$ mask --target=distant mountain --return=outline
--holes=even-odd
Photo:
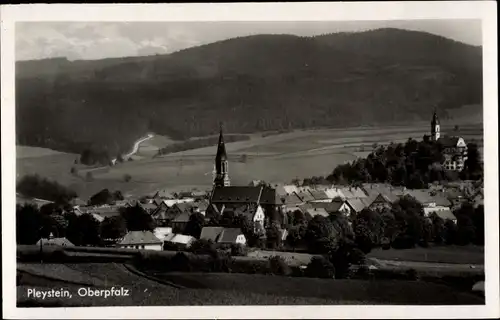
[[[19,144],[47,147],[62,151],[79,152],[88,147],[107,150],[112,153],[129,149],[135,139],[150,131],[180,139],[217,133],[219,121],[223,121],[228,131],[242,133],[265,130],[379,124],[428,119],[436,106],[443,117],[464,105],[482,105],[482,47],[475,47],[427,33],[394,29],[380,29],[366,32],[329,34],[313,37],[300,37],[289,35],[260,35],[237,38],[183,50],[172,54],[141,57],[118,58],[88,61],[69,61],[63,58],[16,62],[17,139]]]

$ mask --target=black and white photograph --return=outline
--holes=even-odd
[[[285,307],[266,317],[359,317],[365,308],[384,306],[385,317],[498,317],[498,117],[496,31],[496,3],[480,1],[419,3],[324,3],[238,4],[106,5],[34,5],[2,7],[2,225],[4,288],[11,314],[54,318],[82,316],[119,317],[182,317],[265,317],[266,308]],[[164,311],[150,307],[183,307],[182,315]],[[137,311],[100,307],[142,307]],[[366,309],[364,319],[377,314]],[[436,306],[450,307],[439,314]]]

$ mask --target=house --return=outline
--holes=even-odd
[[[320,215],[318,216],[328,217],[329,215],[329,213],[323,208],[309,208],[305,211],[314,218],[315,216]]]
[[[164,238],[164,243],[165,241],[167,248],[170,244],[170,246],[175,246],[184,248],[188,248],[190,247],[192,243],[196,241],[196,238],[193,237],[188,235],[178,234],[171,233]]]
[[[290,193],[292,194],[287,194],[287,195],[281,198],[283,206],[287,207],[292,206],[296,206],[301,204],[304,203],[297,195],[296,193]]]
[[[192,214],[194,212],[188,209],[177,215],[171,222],[171,226],[173,230],[173,232],[178,233],[182,233],[184,232]]]
[[[234,228],[212,227],[204,227],[201,232],[200,239],[213,241],[214,243],[221,244],[239,244],[246,245],[246,239],[240,228]]]
[[[124,237],[116,246],[120,248],[141,249],[161,251],[163,247],[163,241],[156,237],[153,232],[149,231],[129,231]]]
[[[462,137],[454,136],[445,136],[441,137],[440,126],[440,121],[435,110],[431,122],[431,136],[432,140],[438,143],[441,147],[444,157],[443,167],[447,170],[454,171],[459,171],[463,170],[465,162],[467,158],[467,145]]]
[[[266,204],[266,200],[261,206],[261,199],[263,191],[263,187],[241,186],[227,186],[225,187],[214,187],[210,200],[210,205],[207,211],[207,218],[214,214],[222,214],[226,211],[233,211],[237,214],[243,214],[249,218],[249,220],[254,222],[254,228],[259,229],[264,228],[264,223],[265,215],[263,206],[272,207],[274,206],[272,198]]]
[[[445,209],[435,211],[425,216],[429,217],[433,214],[435,214],[439,217],[444,220],[444,221],[449,220],[453,221],[456,225],[457,221],[457,219],[456,217],[449,208],[443,208]]]
[[[175,199],[174,194],[165,189],[161,190],[159,190],[153,195],[153,199]]]
[[[204,215],[206,214],[206,211],[209,205],[209,204],[208,200],[202,199],[204,200],[198,200],[193,203],[193,208],[195,212],[198,212]]]
[[[325,191],[321,190],[310,190],[309,192],[313,198],[314,199],[310,202],[330,202],[331,200]]]
[[[395,198],[391,199],[388,196],[381,193],[378,193],[375,197],[369,196],[363,200],[362,201],[366,207],[372,210],[378,210],[389,209],[395,201],[394,202]]]
[[[345,196],[340,189],[336,187],[331,187],[333,188],[328,188],[324,190],[325,194],[329,197],[327,198],[334,199],[340,197],[340,198],[345,199]]]
[[[154,203],[141,203],[139,204],[146,212],[152,214],[150,213],[154,212],[157,207],[158,206]]]
[[[303,202],[310,202],[314,200],[314,198],[308,190],[304,190],[302,191],[297,193],[297,195],[302,201]]]
[[[173,231],[171,227],[158,227],[154,229],[153,232],[156,237],[162,241],[164,240],[167,235],[172,234],[172,230]]]
[[[352,218],[353,218],[366,207],[364,203],[359,199],[355,198],[351,198],[353,199],[346,199],[345,202],[346,204],[349,208],[348,216]]]
[[[450,207],[451,205],[450,201],[443,197],[432,191],[427,190],[423,189],[417,189],[413,190],[408,190],[404,193],[413,197],[425,207],[434,207],[439,206]]]
[[[102,217],[105,218],[110,218],[116,216],[121,216],[120,207],[107,205],[102,205],[104,206],[94,206],[80,207],[76,210],[74,210],[76,214],[78,214],[77,212],[92,214],[97,214]]]
[[[171,206],[167,206],[164,202],[162,205],[158,206],[156,210],[151,214],[152,218],[154,219],[158,226],[169,226],[174,227],[173,222],[177,218],[176,225],[179,228],[183,228],[184,224],[183,219],[186,219],[185,215],[181,217],[179,217],[187,211],[187,219],[189,219],[190,214],[194,211],[192,203],[176,203]]]
[[[67,238],[63,237],[57,238],[53,237],[52,233],[51,233],[48,238],[42,238],[35,244],[38,246],[49,246],[68,247],[73,247],[74,245]]]

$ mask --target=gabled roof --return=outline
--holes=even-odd
[[[310,190],[309,192],[315,201],[316,200],[324,200],[329,199],[329,198],[325,191],[319,190]]]
[[[276,189],[267,187],[263,187],[260,199],[260,204],[265,205],[276,205],[281,204],[281,200],[276,191]]]
[[[437,214],[437,216],[444,220],[448,220],[446,219],[452,220],[456,220],[456,218],[454,214],[452,213],[450,209],[443,209],[445,210],[441,210],[435,211],[433,212]]]
[[[200,211],[204,211],[208,208],[209,204],[210,203],[206,200],[201,200],[193,203],[193,207],[197,208]]]
[[[352,209],[357,213],[361,212],[366,206],[365,205],[360,199],[347,199],[346,202],[351,208]]]
[[[218,240],[219,235],[221,234],[224,228],[222,227],[203,227],[201,232],[200,239],[207,240],[212,240],[213,242],[217,242]]]
[[[342,206],[343,204],[343,202],[313,202],[309,204],[314,208],[321,208],[325,209],[328,213],[338,212]]]
[[[456,147],[458,144],[460,137],[452,136],[443,136],[438,139],[438,143],[442,145],[444,147]]]
[[[310,192],[306,191],[301,192],[297,193],[297,196],[304,202],[308,202],[314,200],[314,199]]]
[[[154,194],[153,198],[173,199],[175,198],[173,194],[167,190],[159,190]]]
[[[172,228],[170,227],[158,227],[154,229],[154,234],[158,239],[163,240],[167,237],[165,236],[172,234]]]
[[[296,187],[298,186],[291,184],[293,185],[284,185],[282,186],[286,193],[290,194],[293,193],[299,192],[298,188]]]
[[[345,197],[342,192],[342,190],[338,188],[333,187],[325,190],[326,195],[331,199],[333,199],[337,197],[345,198]]]
[[[155,236],[152,231],[129,231],[120,242],[119,244],[122,245],[132,245],[153,244],[160,244],[163,242]]]
[[[188,222],[190,217],[192,213],[193,212],[188,211],[184,211],[176,217],[175,218],[172,222],[177,223],[183,223]]]
[[[42,238],[38,241],[36,245],[40,246],[40,242],[42,245],[55,246],[59,246],[63,247],[74,246],[67,238],[63,237],[59,238],[52,238],[46,239],[48,238]]]
[[[166,236],[164,240],[165,241],[173,243],[188,245],[195,241],[197,239],[192,236],[180,234],[170,234]]]
[[[421,190],[413,189],[415,190],[407,190],[406,194],[407,194],[413,197],[419,202],[424,205],[434,203],[437,205],[444,206],[449,206],[451,205],[449,201],[449,200],[442,196],[435,194],[437,195],[431,195],[430,191],[425,189]]]
[[[328,217],[329,215],[329,213],[323,208],[310,208],[305,211],[308,213],[313,217],[317,215],[323,216],[324,217]]]
[[[141,204],[141,205],[144,209],[148,211],[152,211],[156,209],[157,207],[157,205],[153,203],[148,203],[144,204]]]
[[[243,234],[240,228],[223,228],[223,229],[218,240],[219,243],[235,243],[238,236]]]
[[[301,199],[294,193],[290,193],[292,194],[287,195],[284,197],[283,198],[283,203],[286,205],[297,205],[303,203],[302,199]]]
[[[212,203],[222,203],[226,202],[241,203],[259,203],[260,201],[262,191],[262,187],[242,186],[228,186],[226,187],[218,187],[214,188],[211,200]]]

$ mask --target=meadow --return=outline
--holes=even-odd
[[[289,182],[293,179],[330,174],[337,165],[366,156],[373,148],[373,144],[387,144],[391,142],[405,142],[408,138],[421,139],[424,134],[428,134],[429,126],[426,122],[409,126],[363,127],[338,129],[299,130],[274,134],[258,133],[250,135],[250,140],[227,143],[226,147],[229,159],[229,171],[232,185],[246,185],[253,180],[263,180],[269,182]],[[74,162],[79,155],[38,150],[30,151],[30,147],[17,147],[17,178],[34,172],[75,189],[81,198],[87,198],[104,188],[121,191],[127,196],[137,196],[153,193],[159,189],[168,189],[178,191],[195,188],[208,190],[212,184],[212,176],[216,146],[200,148],[154,157],[158,149],[175,142],[167,137],[156,136],[141,145],[133,161],[127,161],[113,167],[95,168],[85,168],[77,165],[78,175],[70,174],[71,168],[76,166]],[[442,124],[442,133],[462,135],[467,141],[475,140],[482,147],[483,132],[482,124],[460,124],[458,132],[454,132],[454,124]],[[84,178],[87,172],[92,172],[92,180],[88,181]],[[124,180],[125,175],[129,175],[133,178],[128,182]]]
[[[168,273],[155,275],[160,281],[138,275],[131,271],[124,265],[113,263],[43,264],[18,264],[17,289],[18,306],[57,306],[61,307],[131,305],[137,306],[156,305],[254,305],[335,304],[414,304],[427,305],[460,304],[484,304],[484,299],[441,285],[420,281],[382,280],[369,281],[363,280],[344,280],[301,278],[261,275],[207,273]],[[77,290],[83,286],[98,289],[122,286],[131,291],[128,297],[110,297],[106,298],[78,297]],[[27,297],[27,288],[44,289],[65,287],[73,294],[71,299],[58,298],[36,301]],[[177,284],[177,286],[168,285],[160,279]]]

